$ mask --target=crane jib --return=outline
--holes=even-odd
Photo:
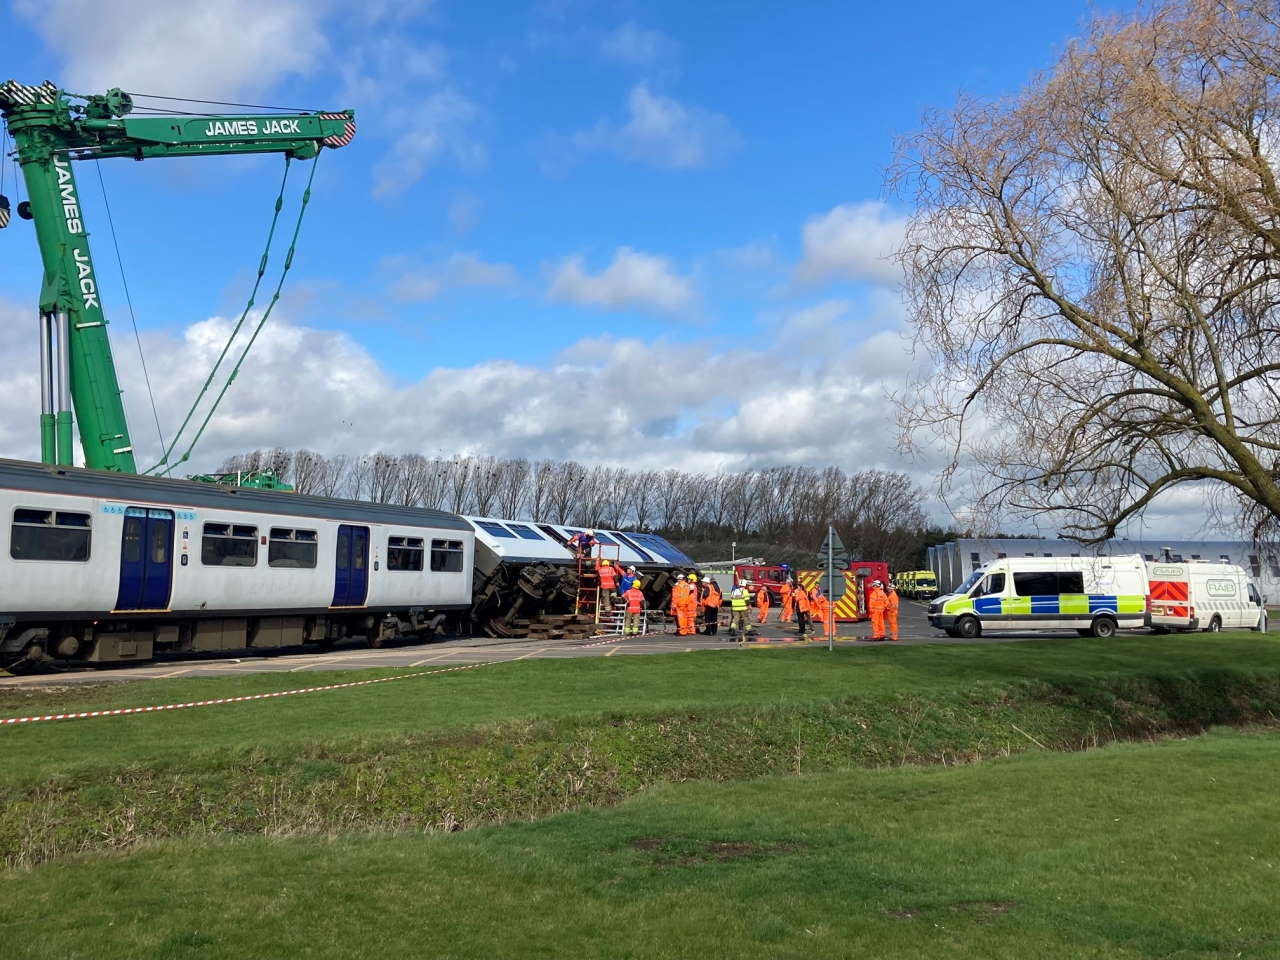
[[[348,114],[309,114],[292,116],[186,117],[126,117],[120,120],[102,122],[102,127],[121,129],[131,139],[159,144],[190,145],[209,143],[241,144],[259,142],[265,145],[287,141],[327,142],[346,133],[349,125],[354,126],[353,117]]]

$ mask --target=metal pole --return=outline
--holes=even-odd
[[[829,523],[827,539],[828,544],[827,597],[828,614],[826,620],[828,647],[829,652],[833,650],[835,616],[834,601],[834,583],[833,540],[834,534],[833,525]]]
[[[39,315],[40,386],[41,394],[40,436],[42,463],[51,464],[56,463],[56,450],[54,404],[54,381],[52,363],[52,317],[43,311]]]
[[[59,310],[55,313],[57,329],[58,387],[56,429],[57,461],[59,465],[73,465],[71,396],[69,318],[66,310]]]

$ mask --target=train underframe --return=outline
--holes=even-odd
[[[393,610],[315,611],[280,613],[221,613],[196,617],[169,614],[108,616],[94,619],[49,615],[0,616],[0,668],[18,672],[44,664],[106,664],[147,661],[162,653],[193,654],[275,650],[312,645],[328,648],[347,638],[363,638],[372,648],[396,641],[424,642],[464,630],[467,610],[413,607]]]

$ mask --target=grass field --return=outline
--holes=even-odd
[[[179,762],[224,750],[255,750],[268,757],[291,755],[299,744],[340,742],[360,738],[474,728],[478,725],[541,718],[653,715],[826,702],[835,698],[922,695],[1051,678],[1166,674],[1210,669],[1280,670],[1280,637],[1245,633],[1118,637],[1108,640],[1073,638],[973,646],[927,645],[897,648],[780,648],[635,657],[525,661],[341,691],[168,714],[70,722],[0,729],[0,783],[112,765]],[[225,678],[181,679],[106,684],[85,690],[70,687],[50,696],[28,687],[0,690],[0,716],[205,699],[396,674],[397,670],[327,671],[320,677],[265,673]]]
[[[348,836],[338,840],[254,838],[207,844],[167,843],[127,854],[71,858],[3,876],[9,906],[0,916],[0,943],[11,960],[58,958],[432,957],[437,958],[839,958],[1099,960],[1259,960],[1280,956],[1275,892],[1280,878],[1280,831],[1275,830],[1275,799],[1280,791],[1280,736],[1221,732],[1183,741],[1118,745],[1079,754],[1038,753],[961,767],[854,770],[725,784],[698,783],[657,787],[617,807],[452,835]]]
[[[1280,642],[1248,635],[1055,641],[994,645],[826,650],[802,649],[563,661],[525,661],[316,695],[164,714],[0,728],[5,761],[0,780],[0,861],[17,866],[38,864],[79,852],[124,849],[159,840],[221,841],[227,837],[448,831],[615,804],[657,784],[702,779],[729,782],[771,775],[922,763],[968,763],[1032,749],[1073,750],[1119,740],[1198,732],[1214,724],[1267,725],[1280,716]],[[275,675],[113,686],[73,693],[83,702],[145,703],[230,694],[298,680]],[[11,702],[8,708],[29,710],[44,704]]]

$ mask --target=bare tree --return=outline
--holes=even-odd
[[[471,473],[471,501],[476,514],[483,516],[492,516],[494,506],[504,481],[503,461],[491,456],[473,458]]]
[[[1162,494],[1183,484],[1221,484],[1255,515],[1259,534],[1280,519],[1280,396],[1274,376],[1280,369],[1280,198],[1275,117],[1280,110],[1280,41],[1275,0],[1177,0],[1124,21],[1098,18],[1049,73],[1014,98],[992,104],[964,99],[953,110],[930,117],[900,151],[894,179],[916,206],[900,255],[918,345],[934,361],[901,409],[905,440],[944,437],[952,453],[944,489],[966,457],[978,465],[977,505],[986,511],[1051,512],[1065,534],[1090,542],[1106,538]]]
[[[630,509],[637,530],[643,532],[651,529],[657,486],[657,474],[653,471],[645,470],[631,474],[626,486]]]
[[[530,463],[525,459],[507,459],[502,462],[501,481],[497,496],[497,509],[500,515],[505,518],[520,519],[526,502],[530,472]]]
[[[315,494],[319,492],[326,467],[325,458],[316,452],[306,449],[298,449],[293,458],[293,466],[291,482],[296,492],[300,494]]]
[[[548,491],[548,506],[554,522],[561,525],[568,523],[576,508],[580,489],[586,476],[586,470],[575,461],[565,461],[552,464],[550,481]]]
[[[369,468],[369,484],[368,499],[377,503],[396,503],[400,489],[400,458],[390,454],[379,452],[372,456]]]
[[[552,489],[556,471],[556,462],[548,460],[540,460],[533,466],[527,498],[530,517],[535,521],[546,522],[549,516]]]

